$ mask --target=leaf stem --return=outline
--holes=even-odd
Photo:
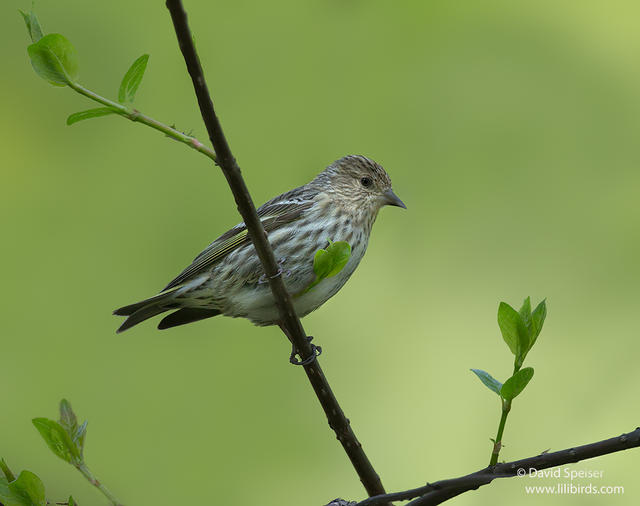
[[[114,110],[114,112],[132,121],[141,123],[162,132],[169,137],[185,144],[208,157],[216,163],[216,156],[214,151],[194,137],[185,134],[144,114],[137,110],[103,97],[75,82],[71,82],[68,86],[78,93],[90,99],[106,106]]]
[[[512,399],[507,400],[501,397],[502,407],[502,412],[501,417],[491,456],[489,466],[497,465],[499,454],[502,447],[502,439],[505,426],[508,415],[511,409]],[[513,374],[516,374],[520,369],[522,363],[519,364],[517,358],[514,364],[514,370]]]
[[[502,445],[502,439],[505,426],[508,414],[511,408],[511,400],[500,399],[502,400],[502,413],[499,425],[497,434],[495,439],[490,461],[489,465],[492,466],[497,464],[498,459],[499,455]]]
[[[115,506],[124,506],[102,483],[96,478],[88,467],[82,462],[77,464],[76,463],[76,467],[87,480],[99,490],[100,490],[107,499]]]

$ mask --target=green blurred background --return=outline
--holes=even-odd
[[[504,381],[513,362],[495,323],[499,300],[519,305],[525,296],[548,299],[547,325],[527,361],[537,374],[510,414],[502,458],[509,460],[594,441],[634,429],[638,424],[640,188],[640,5],[631,1],[448,2],[324,1],[190,1],[186,3],[202,60],[225,130],[257,203],[307,181],[334,159],[349,153],[365,153],[384,164],[408,210],[384,209],[377,221],[365,260],[342,292],[303,322],[325,351],[321,362],[354,428],[388,489],[397,490],[473,471],[487,464],[499,416],[499,402],[468,370],[482,367]],[[239,219],[223,176],[206,158],[150,130],[113,116],[65,127],[66,115],[95,105],[68,89],[52,88],[34,74],[25,53],[28,40],[18,8],[29,9],[28,2],[4,1],[0,23],[3,51],[0,211],[3,217],[1,318],[2,396],[0,452],[16,471],[27,467],[45,479],[50,499],[62,499],[72,492],[82,505],[106,503],[80,475],[49,452],[29,421],[34,416],[55,417],[59,398],[68,397],[81,417],[89,419],[86,455],[92,470],[128,505],[223,504],[323,505],[334,497],[364,498],[360,483],[331,431],[302,371],[287,364],[289,345],[276,328],[258,329],[246,321],[219,318],[163,333],[150,322],[120,336],[112,309],[155,293],[215,237]],[[143,112],[206,139],[191,87],[164,2],[40,0],[36,7],[44,30],[64,34],[78,47],[82,85],[115,99],[120,77],[137,55],[152,54],[136,103]],[[527,496],[524,479],[503,480],[453,500],[459,505],[510,504],[639,504],[638,451],[629,451],[574,466],[605,473],[594,485],[623,485],[624,496]]]

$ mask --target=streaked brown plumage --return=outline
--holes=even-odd
[[[351,276],[366,251],[372,226],[381,207],[388,205],[405,207],[401,200],[393,193],[390,178],[382,167],[371,159],[358,155],[350,155],[334,162],[309,183],[278,196],[261,206],[258,211],[281,269],[286,288],[294,297],[294,306],[298,315],[302,317],[314,310],[335,294]],[[227,316],[249,318],[255,325],[272,325],[278,323],[278,315],[269,286],[264,279],[262,267],[242,222],[219,237],[194,259],[193,263],[167,285],[160,294],[137,303],[117,309],[113,314],[129,316],[117,332],[123,331],[138,323],[166,311],[177,310],[162,320],[157,328],[163,329],[223,314]],[[323,280],[309,292],[302,293],[314,281],[313,260],[316,251],[327,246],[328,241],[347,241],[351,246],[351,256],[345,267],[335,276]]]

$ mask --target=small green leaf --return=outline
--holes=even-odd
[[[101,107],[78,112],[72,114],[67,118],[66,123],[67,125],[71,125],[80,121],[97,117],[100,117],[108,115],[117,113],[117,111],[110,107]]]
[[[22,471],[17,479],[10,482],[4,478],[0,478],[0,502],[5,506],[46,506],[45,490],[42,481],[34,474],[28,471]]]
[[[528,338],[526,334],[526,330],[525,325],[520,314],[508,304],[501,302],[499,306],[498,315],[498,323],[504,340],[507,344],[514,355],[518,357],[522,354],[522,350],[526,350],[528,346]]]
[[[351,254],[351,248],[348,242],[342,241],[338,241],[336,242],[332,242],[327,249],[327,253],[331,258],[332,267],[326,277],[332,277],[338,274],[345,266],[347,264]]]
[[[543,327],[547,312],[546,307],[546,300],[542,300],[534,310],[532,314],[532,317],[534,332],[531,342],[530,347],[535,343]]]
[[[32,41],[34,43],[38,42],[43,36],[43,32],[36,16],[34,12],[32,11],[28,14],[21,10],[19,10],[24,19],[27,30]]]
[[[333,242],[329,240],[329,245],[326,250],[322,249],[318,250],[315,255],[313,267],[316,278],[303,293],[306,293],[326,278],[335,276],[343,269],[348,262],[351,254],[351,247],[347,242],[343,241]]]
[[[59,34],[48,34],[35,43],[29,45],[27,49],[34,69],[38,75],[52,84],[62,86],[71,84],[77,79],[78,73],[78,64],[75,49],[68,39]]]
[[[120,103],[133,102],[138,88],[145,72],[149,57],[149,54],[144,54],[133,62],[133,63],[124,76],[119,89],[118,100]]]
[[[12,495],[9,489],[9,481],[7,478],[0,476],[0,504],[3,504],[5,506],[12,506],[9,501]]]
[[[76,446],[80,455],[83,453],[84,441],[86,433],[87,420],[82,425],[78,425],[77,418],[69,402],[64,398],[60,403],[60,418],[59,423],[70,437],[72,441]]]
[[[82,457],[83,452],[86,434],[87,421],[85,420],[78,428],[76,432],[72,437],[73,442],[75,443],[78,448],[80,454]]]
[[[530,297],[527,297],[524,301],[519,311],[521,317],[529,338],[526,343],[528,344],[533,333],[532,328],[532,318]]]
[[[78,425],[77,418],[72,408],[70,403],[66,399],[62,399],[59,406],[60,414],[60,418],[59,422],[62,427],[72,436],[78,430]]]
[[[69,496],[68,502],[68,506],[76,506],[77,503],[75,501],[72,496]]]
[[[25,470],[21,472],[17,479],[9,484],[9,489],[12,490],[15,495],[22,496],[25,500],[25,504],[36,506],[46,506],[45,489],[41,480],[33,473]]]
[[[7,464],[4,458],[0,458],[0,468],[2,471],[8,482],[9,481],[10,482],[15,480],[15,476],[10,469]]]
[[[524,389],[534,375],[534,370],[530,367],[526,367],[517,372],[504,383],[500,393],[503,398],[507,400],[511,400],[518,396]]]
[[[332,267],[331,257],[325,249],[319,249],[314,256],[314,261],[313,266],[316,277],[316,281],[326,278]]]
[[[494,378],[487,372],[483,370],[475,369],[471,369],[476,375],[484,385],[497,394],[500,395],[501,389],[503,384]]]
[[[72,441],[71,437],[59,423],[45,418],[36,418],[31,420],[51,450],[60,458],[70,463],[73,463],[81,460],[81,456],[76,444]]]

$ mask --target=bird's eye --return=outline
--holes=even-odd
[[[365,187],[369,187],[371,186],[373,182],[371,178],[367,177],[364,177],[360,179],[361,184]]]

